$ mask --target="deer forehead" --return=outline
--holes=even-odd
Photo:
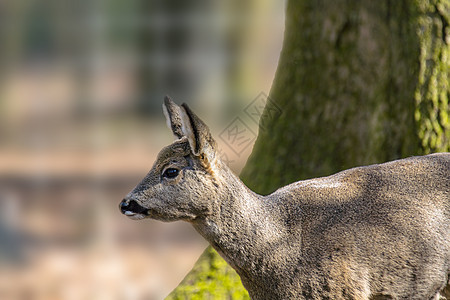
[[[163,148],[159,153],[157,157],[157,164],[160,165],[164,165],[172,161],[176,161],[177,159],[182,158],[190,154],[190,151],[188,141],[185,139],[180,139],[169,145]]]

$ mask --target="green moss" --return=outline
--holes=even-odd
[[[421,147],[420,152],[425,154],[435,152],[450,151],[450,123],[449,116],[450,108],[449,104],[450,90],[450,44],[449,11],[444,8],[450,8],[450,1],[444,0],[442,1],[422,1],[420,8],[421,10],[419,21],[420,26],[418,32],[420,43],[420,69],[417,89],[415,95],[416,104],[415,119],[418,129],[417,133],[421,141]]]
[[[242,285],[239,277],[235,271],[222,259],[214,249],[208,247],[199,259],[194,267],[181,283],[178,288],[173,291],[165,300],[179,300],[190,299],[194,300],[215,299],[250,299],[248,294]]]

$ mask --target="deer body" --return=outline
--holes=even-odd
[[[351,169],[328,177],[296,182],[282,188],[267,196],[261,196],[248,189],[216,155],[215,144],[205,124],[185,106],[180,107],[166,98],[165,113],[177,141],[161,151],[155,164],[147,176],[121,203],[121,211],[133,219],[153,218],[165,221],[182,220],[190,222],[195,228],[239,274],[252,299],[438,299],[439,293],[446,285],[450,268],[450,154],[437,154],[400,160],[388,163]]]

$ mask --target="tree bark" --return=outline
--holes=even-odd
[[[413,155],[450,150],[450,81],[450,0],[346,1],[289,0],[287,5],[284,43],[277,71],[269,97],[269,102],[260,121],[260,132],[252,153],[241,175],[242,180],[255,192],[267,194],[282,186],[301,179],[328,175],[355,166],[383,162]],[[236,273],[225,271],[228,266],[213,271],[213,267],[219,256],[209,247],[192,271],[168,299],[181,299],[187,290],[192,292],[189,297],[224,299],[245,299],[249,297],[240,287],[229,283],[236,282]],[[218,286],[232,286],[221,290],[220,295],[214,292]],[[205,272],[209,274],[207,278],[203,276]],[[275,113],[274,106],[280,113]]]

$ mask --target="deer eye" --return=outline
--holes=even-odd
[[[178,176],[179,172],[179,170],[175,168],[169,168],[165,170],[163,174],[163,177],[170,178],[174,178]]]

